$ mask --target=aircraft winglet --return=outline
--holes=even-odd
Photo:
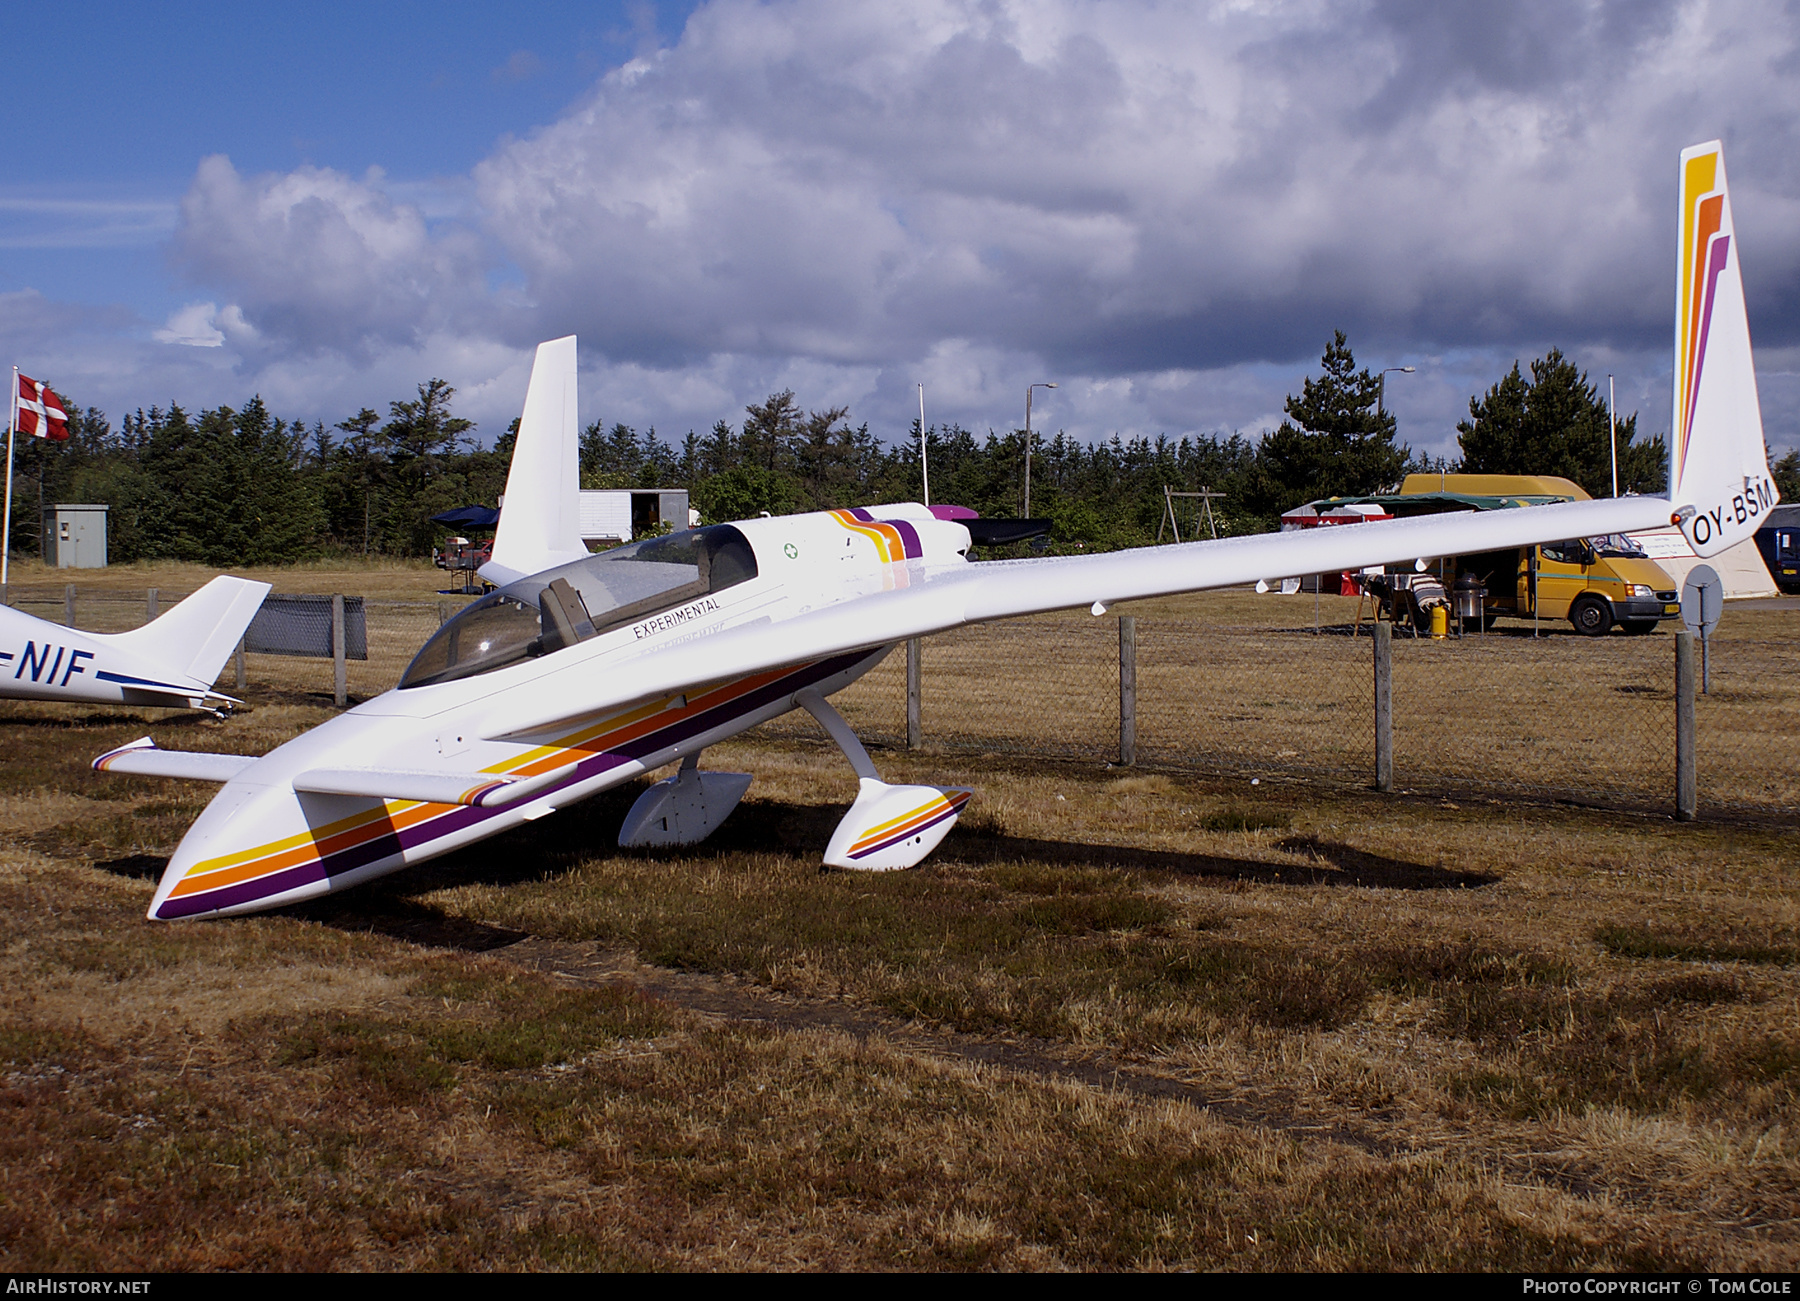
[[[1710,558],[1754,533],[1780,498],[1768,468],[1735,235],[1720,141],[1685,148],[1681,156],[1674,374],[1674,423],[1670,443],[1670,499],[1676,522],[1697,554]]]
[[[479,572],[487,580],[502,585],[588,555],[579,533],[579,474],[576,339],[573,335],[543,343],[538,347],[514,449],[492,555]]]

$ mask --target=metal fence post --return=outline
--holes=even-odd
[[[345,603],[343,595],[332,596],[331,615],[331,631],[334,672],[334,702],[339,708],[347,705]]]
[[[1373,625],[1374,707],[1375,717],[1375,789],[1382,792],[1391,792],[1393,783],[1392,702],[1392,624],[1378,618]]]
[[[1136,723],[1137,683],[1136,666],[1136,633],[1134,616],[1121,616],[1119,620],[1119,762],[1121,766],[1135,766],[1137,744]]]
[[[146,602],[146,623],[153,622],[159,617],[159,592],[157,587],[151,587],[147,589]]]
[[[76,624],[76,588],[74,584],[68,584],[65,588],[65,604],[66,626],[73,629]]]
[[[920,638],[910,638],[906,644],[906,724],[908,749],[920,749],[923,743],[922,720],[922,643]]]
[[[1693,821],[1697,811],[1696,733],[1694,639],[1691,632],[1684,630],[1675,633],[1676,669],[1676,816],[1679,821]]]

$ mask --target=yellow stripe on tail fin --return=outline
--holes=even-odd
[[[1721,142],[1714,141],[1685,149],[1681,155],[1673,416],[1669,448],[1670,498],[1674,518],[1699,556],[1711,557],[1753,534],[1779,498],[1768,466]]]

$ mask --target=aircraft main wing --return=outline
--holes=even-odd
[[[583,702],[580,710],[563,709],[517,720],[487,739],[522,740],[656,696],[684,691],[697,683],[773,669],[1001,618],[1113,603],[1316,573],[1502,549],[1569,538],[1628,532],[1669,524],[1672,507],[1664,498],[1630,497],[1483,512],[1468,512],[1136,549],[1085,556],[967,563],[935,569],[916,566],[905,571],[904,587],[851,599],[787,620],[729,629],[608,667],[604,699],[595,700],[593,682],[569,678],[545,698]],[[583,667],[573,664],[545,682]]]
[[[977,563],[929,577],[925,586],[964,593],[961,622],[973,622],[1076,607],[1175,594],[1307,574],[1474,553],[1664,525],[1671,519],[1670,504],[1663,498],[1637,497],[1482,512],[1456,512],[1388,522],[1328,527],[1080,556]]]

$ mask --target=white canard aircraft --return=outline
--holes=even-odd
[[[941,841],[971,795],[966,789],[883,784],[863,747],[826,698],[870,670],[902,640],[987,620],[1088,605],[1097,616],[1116,601],[1678,524],[1703,557],[1746,537],[1778,498],[1767,468],[1722,160],[1717,142],[1684,152],[1671,493],[1189,543],[1076,557],[970,563],[971,533],[944,510],[907,503],[706,526],[590,555],[577,536],[576,351],[573,337],[541,344],[536,354],[488,578],[502,586],[449,621],[419,652],[396,687],[259,758],[161,752],[148,738],[95,760],[101,770],[225,781],[168,863],[148,912],[153,920],[251,912],[327,894],[487,838],[673,762],[679,772],[645,790],[623,823],[621,845],[686,845],[705,838],[744,796],[750,776],[697,769],[703,748],[799,706],[815,715],[861,777],[860,792],[824,852],[828,865],[877,870],[913,866]]]
[[[211,709],[239,702],[212,689],[217,678],[270,589],[268,584],[221,575],[144,627],[116,634],[84,632],[54,624],[0,605],[0,697],[42,700]]]

